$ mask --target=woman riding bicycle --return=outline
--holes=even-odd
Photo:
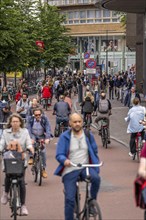
[[[20,115],[15,113],[9,117],[7,127],[3,132],[0,142],[0,152],[3,151],[7,150],[7,146],[9,146],[9,144],[13,139],[13,141],[17,141],[22,147],[22,149],[24,152],[28,149],[33,153],[34,153],[34,149],[33,151],[31,140],[27,129],[25,128],[24,127],[24,122]],[[20,186],[20,190],[21,208],[21,215],[28,215],[28,211],[25,205],[26,190],[25,185],[25,179],[24,181],[25,174],[25,170],[24,173],[19,182]],[[10,178],[7,176],[5,176],[5,189],[1,198],[1,203],[5,205],[7,204],[8,200],[8,195],[10,187]],[[26,154],[24,155],[25,159],[25,165],[24,165],[26,168]]]
[[[81,103],[83,116],[84,120],[83,118],[85,125],[87,122],[86,116],[89,114],[90,114],[90,123],[92,123],[92,119],[91,115],[94,109],[94,97],[93,97],[91,92],[89,91],[90,92],[86,92],[86,96],[84,97],[84,101]]]
[[[135,139],[138,132],[141,133],[142,139],[143,141],[144,137],[144,129],[143,125],[139,123],[140,121],[144,120],[145,112],[145,107],[140,106],[140,102],[139,98],[135,97],[133,100],[133,104],[134,106],[129,110],[126,118],[125,119],[129,124],[128,123],[127,133],[129,133],[131,134],[130,141],[130,149],[129,156],[132,157],[133,157],[136,152],[136,146]]]

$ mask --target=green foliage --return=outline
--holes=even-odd
[[[42,59],[44,67],[53,67],[66,66],[67,58],[72,48],[71,38],[68,35],[68,30],[62,25],[64,18],[59,12],[57,8],[53,6],[53,7],[46,4],[42,6],[41,1],[23,0],[0,0],[0,39],[1,37],[0,46],[0,71],[5,72],[9,71],[24,70],[28,67],[38,67],[42,65]],[[39,52],[38,48],[36,45],[36,40],[43,40],[45,47],[43,51]]]

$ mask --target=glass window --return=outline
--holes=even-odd
[[[110,17],[110,11],[108,10],[103,10],[103,17]]]
[[[69,24],[73,24],[73,20],[69,20]]]
[[[80,11],[80,18],[86,18],[86,14],[85,11]]]
[[[79,11],[75,11],[74,14],[74,18],[76,18],[74,19],[79,18]]]
[[[94,18],[95,16],[95,11],[91,10],[88,10],[87,13],[87,18]]]
[[[101,18],[101,11],[100,10],[96,10],[95,13],[96,18]]]
[[[95,19],[96,24],[97,23],[101,23],[103,21],[100,19]]]
[[[80,23],[86,23],[86,20],[80,20]]]
[[[103,22],[110,22],[110,19],[103,19]]]
[[[112,19],[112,22],[118,22],[118,19],[114,18],[116,19]]]
[[[71,19],[73,19],[73,12],[69,12],[68,14],[68,18]]]
[[[79,20],[74,20],[74,23],[77,24],[79,23]]]
[[[87,23],[94,23],[94,20],[89,19],[88,21],[87,19]]]

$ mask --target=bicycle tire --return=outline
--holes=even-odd
[[[17,187],[14,183],[13,187],[12,191],[13,189],[13,192],[12,197],[13,195],[12,204],[12,208],[13,216],[14,220],[17,220]]]
[[[105,144],[105,132],[103,127],[101,130],[101,139],[102,145],[104,148]]]
[[[80,220],[80,197],[79,188],[77,187],[76,197],[75,202],[74,215],[74,220]]]
[[[137,145],[137,152],[136,153],[137,157],[137,161],[140,162],[140,156],[141,152],[142,140],[140,136],[138,139],[138,143],[136,143]]]
[[[37,171],[38,169],[37,177],[37,181],[39,186],[43,185],[42,184],[42,158],[40,154],[39,160],[37,164]]]
[[[100,208],[96,200],[90,200],[88,206],[89,211],[86,213],[89,213],[89,216],[86,217],[86,220],[102,220],[102,216]],[[94,213],[91,213],[90,211],[91,209],[94,210]]]
[[[104,139],[105,137],[105,147],[107,150],[108,142],[108,133],[107,128],[104,129],[105,135]]]
[[[34,158],[34,164],[32,168],[34,170],[32,171],[34,176],[34,182],[37,182],[38,171],[37,168],[37,155],[35,153]]]

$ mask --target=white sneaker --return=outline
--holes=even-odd
[[[28,211],[25,205],[22,205],[21,210],[21,216],[27,216],[28,215]]]
[[[1,203],[4,205],[6,205],[8,201],[8,194],[9,193],[3,192],[3,194],[1,198]]]
[[[129,156],[132,157],[134,156],[134,153],[133,155],[130,151],[129,154]]]

